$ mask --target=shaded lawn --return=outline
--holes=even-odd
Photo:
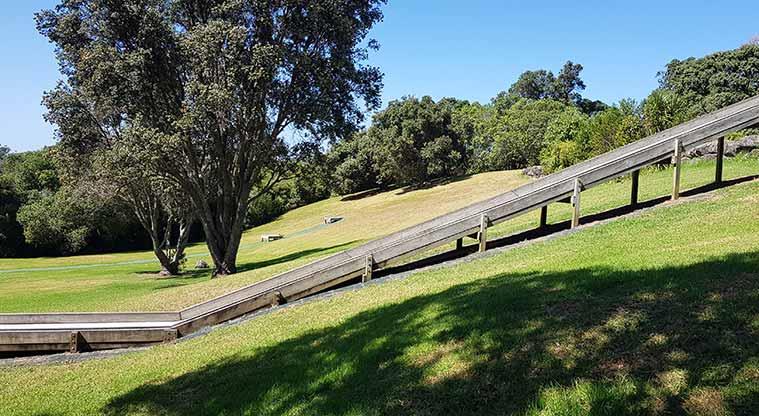
[[[250,354],[237,354],[165,382],[145,384],[108,402],[103,411],[114,415],[137,413],[184,415],[207,414],[468,414],[553,413],[562,408],[574,414],[727,414],[727,410],[748,415],[759,407],[758,281],[759,251],[717,258],[683,267],[622,271],[611,268],[577,269],[564,272],[539,274],[505,273],[429,295],[359,313],[339,325],[303,335]]]
[[[305,415],[340,414],[631,414],[752,414],[759,405],[759,180],[716,191],[697,201],[668,205],[649,212],[454,267],[417,273],[405,280],[378,285],[289,308],[193,340],[105,360],[71,364],[4,369],[0,374],[0,408],[11,414],[282,414]]]

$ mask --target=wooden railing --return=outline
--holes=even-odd
[[[542,209],[541,223],[545,222],[548,204],[568,199],[573,206],[572,227],[579,224],[582,191],[623,175],[632,174],[631,204],[637,204],[638,173],[641,168],[665,160],[672,160],[675,165],[672,198],[680,197],[681,153],[713,139],[722,144],[723,137],[727,134],[759,123],[759,97],[754,97],[606,153],[497,196],[306,265],[177,312],[146,313],[78,314],[0,314],[0,351],[41,350],[74,350],[122,347],[160,342],[187,335],[203,327],[225,321],[264,307],[298,299],[362,276],[364,281],[371,279],[373,270],[401,262],[408,257],[472,235],[479,239],[479,249],[485,251],[488,227],[534,210]],[[719,152],[715,180],[721,181],[722,156]]]

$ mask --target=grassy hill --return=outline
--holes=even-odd
[[[754,180],[574,233],[450,267],[419,272],[403,280],[391,281],[281,310],[192,340],[105,359],[74,363],[2,369],[0,373],[0,408],[7,414],[279,414],[302,415],[345,414],[520,414],[543,415],[605,414],[681,414],[708,415],[753,414],[759,402],[759,181]],[[594,195],[605,203],[626,199],[627,184],[619,182]],[[730,174],[759,172],[757,160],[739,159],[728,163]],[[685,178],[708,180],[710,163],[689,164]],[[668,181],[667,172],[648,172],[642,181],[643,191]]]
[[[164,279],[157,276],[158,266],[151,252],[136,252],[51,258],[23,259],[0,259],[0,312],[98,311],[172,310],[192,305],[325,256],[492,196],[513,188],[530,180],[515,170],[482,174],[419,190],[397,190],[361,198],[344,199],[338,197],[319,202],[287,213],[274,222],[247,231],[243,237],[238,263],[241,273],[220,279],[210,279],[210,272],[191,270],[196,261],[201,258],[211,263],[205,245],[199,244],[187,249],[189,273],[179,278]],[[260,234],[281,233],[286,239],[266,244],[259,242]],[[323,217],[328,215],[345,216],[343,221],[323,227]]]
[[[250,230],[244,234],[238,264],[243,273],[219,279],[211,279],[208,271],[191,270],[182,277],[167,279],[156,276],[157,264],[148,251],[101,255],[30,259],[0,259],[0,312],[123,311],[143,311],[176,310],[223,294],[235,289],[412,225],[514,188],[530,180],[516,171],[483,173],[422,189],[403,189],[361,197],[328,199],[287,213],[274,222]],[[626,204],[629,200],[629,179],[623,179],[591,189],[583,194],[583,215],[597,213]],[[671,171],[667,169],[647,169],[641,176],[641,201],[668,194],[671,187]],[[684,189],[709,183],[713,177],[713,162],[694,162],[686,165],[683,180]],[[538,212],[503,223],[490,229],[489,238],[497,238],[537,226]],[[725,162],[726,179],[756,173],[756,159],[737,158]],[[553,204],[549,211],[549,222],[570,219],[570,207],[566,204]],[[190,269],[198,258],[208,259],[204,244],[199,244],[188,249]],[[285,235],[286,239],[265,244],[258,241],[261,234],[278,233]],[[321,225],[324,215],[340,215],[346,217],[343,221],[327,226]],[[449,250],[452,246],[436,250]]]

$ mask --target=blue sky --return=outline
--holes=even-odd
[[[499,91],[507,88],[523,70],[543,68],[557,71],[568,58],[584,65],[583,78],[588,86],[584,96],[611,103],[627,97],[642,99],[657,85],[656,74],[672,58],[685,58],[737,47],[759,33],[759,9],[753,1],[716,2],[712,1],[571,1],[421,0],[391,0],[385,11],[385,19],[371,34],[381,43],[381,49],[372,55],[371,62],[381,68],[385,74],[384,102],[407,95],[441,97],[449,96],[486,102]],[[0,141],[15,151],[36,149],[53,143],[52,127],[43,122],[40,102],[43,91],[51,89],[59,77],[51,46],[35,30],[32,16],[35,11],[53,6],[56,2],[49,0],[6,1],[0,21]]]

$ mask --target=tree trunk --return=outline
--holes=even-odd
[[[134,191],[131,199],[127,200],[131,204],[137,218],[150,237],[154,254],[158,260],[161,268],[158,275],[165,276],[175,276],[180,274],[180,268],[184,255],[184,251],[188,241],[193,218],[179,218],[179,233],[176,245],[172,248],[171,240],[172,228],[174,221],[173,217],[165,214],[157,197],[151,193]]]
[[[209,203],[199,210],[201,214],[200,220],[206,235],[206,241],[214,266],[211,278],[226,276],[237,272],[236,260],[244,226],[245,214],[248,207],[248,200],[251,190],[250,184],[243,184],[240,191],[226,196],[233,196],[214,208]]]

